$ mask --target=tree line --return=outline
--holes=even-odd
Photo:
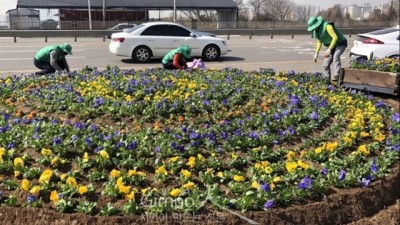
[[[327,21],[338,21],[351,20],[349,13],[343,13],[343,5],[337,4],[325,10],[314,9],[316,7],[309,5],[297,4],[290,0],[233,0],[239,8],[238,15],[238,21],[302,21],[306,22],[311,16],[322,16]],[[399,0],[392,0],[388,3],[384,4],[382,8],[375,7],[369,17],[363,19],[367,21],[399,21]],[[204,10],[186,10],[181,12],[190,19],[205,21],[215,21],[217,17],[216,11]]]

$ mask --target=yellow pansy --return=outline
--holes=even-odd
[[[358,147],[358,151],[359,151],[365,155],[368,156],[370,153],[370,151],[368,150],[366,145],[361,145]]]
[[[290,161],[285,163],[287,164],[285,165],[288,172],[292,172],[296,170],[298,166],[298,164],[296,162]]]
[[[336,142],[329,142],[328,144],[327,142],[326,149],[331,152],[337,149],[338,145],[338,143]]]
[[[68,175],[65,173],[60,175],[60,179],[63,181],[66,179]]]
[[[223,178],[224,177],[223,172],[219,171],[221,172],[217,172],[217,176],[221,178]]]
[[[110,176],[113,178],[117,178],[120,177],[121,173],[119,170],[114,169],[110,172]]]
[[[108,151],[102,150],[98,153],[100,154],[102,158],[107,159],[109,159],[109,154],[106,152]]]
[[[288,160],[292,160],[293,158],[294,156],[295,158],[295,153],[293,151],[289,151],[286,156]]]
[[[158,168],[157,168],[155,172],[157,173],[155,174],[162,174],[167,175],[168,174],[166,169],[164,164],[163,166],[161,166]]]
[[[6,149],[2,147],[0,147],[0,158],[6,154]]]
[[[176,188],[172,190],[171,190],[169,194],[171,195],[169,196],[176,197],[177,197],[181,195],[182,194],[182,190],[181,190],[177,188]]]
[[[378,134],[374,136],[374,140],[379,142],[383,142],[381,141],[385,140],[385,138],[386,138],[384,134],[380,133],[378,133]]]
[[[57,203],[60,199],[58,194],[56,190],[53,190],[50,195],[50,200],[54,202],[55,203]]]
[[[243,182],[245,179],[245,177],[240,175],[234,175],[233,180],[237,182]]]
[[[20,157],[16,157],[14,160],[14,167],[20,166],[23,167],[24,165],[24,160]]]
[[[172,157],[170,158],[170,162],[174,163],[175,162],[181,157],[177,156],[176,157]]]
[[[279,177],[274,177],[273,180],[274,183],[277,183],[281,181],[281,178]]]
[[[41,153],[43,155],[48,156],[52,154],[52,150],[44,148],[42,148]]]
[[[15,170],[14,173],[14,177],[18,178],[21,174],[21,172],[17,170]]]
[[[131,190],[131,186],[119,185],[118,186],[119,193],[124,194],[128,194]]]
[[[360,136],[364,138],[364,137],[368,137],[369,135],[369,133],[364,131],[360,133]]]
[[[52,166],[56,165],[59,159],[57,156],[55,157],[51,160],[51,164]]]
[[[260,186],[258,182],[257,181],[253,181],[251,185],[251,187],[255,189],[259,189]]]
[[[232,159],[237,159],[238,157],[238,155],[234,153],[231,154]]]
[[[89,155],[86,151],[83,156],[83,162],[88,162],[89,160]]]
[[[206,160],[201,154],[199,154],[197,155],[199,160],[203,162],[207,161]]]
[[[73,177],[68,177],[66,180],[66,184],[69,186],[75,187],[75,189],[78,185],[75,178]]]
[[[53,175],[53,171],[49,169],[45,169],[47,170],[44,170],[39,179],[39,183],[49,183],[49,182]]]
[[[195,157],[191,156],[189,159],[188,163],[187,164],[191,167],[189,168],[194,168],[196,165],[196,161]]]
[[[347,144],[352,144],[353,143],[353,139],[346,136],[341,139]]]
[[[211,168],[206,168],[208,169],[204,172],[207,174],[211,174],[214,170]]]
[[[268,166],[269,164],[269,162],[267,161],[261,161],[261,165],[264,167]]]
[[[135,192],[133,191],[132,190],[129,194],[125,195],[125,200],[135,200]]]
[[[79,194],[83,195],[84,194],[88,192],[88,190],[87,186],[80,186],[78,189]]]
[[[34,195],[36,196],[39,195],[40,190],[41,190],[40,186],[36,185],[37,186],[32,187],[29,192]]]
[[[275,184],[271,182],[270,185],[270,187],[271,191],[275,189],[276,187],[276,185]]]
[[[189,182],[183,185],[183,186],[185,189],[192,190],[195,188],[195,184],[193,182]]]
[[[30,183],[29,180],[25,179],[23,179],[21,183],[21,189],[27,191],[29,190]]]
[[[305,163],[301,160],[298,160],[297,162],[298,166],[302,167],[304,169],[308,169],[309,168],[309,164]]]
[[[273,168],[268,166],[269,167],[265,167],[264,172],[268,174],[271,174],[273,172]]]
[[[191,172],[185,169],[182,169],[181,172],[181,174],[187,178],[190,178],[191,176]]]
[[[142,195],[146,195],[150,188],[145,188],[141,190]]]

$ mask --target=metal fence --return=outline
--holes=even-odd
[[[267,21],[220,21],[220,23],[203,21],[193,21],[187,20],[178,22],[189,27],[195,28],[196,30],[213,33],[217,35],[226,35],[228,40],[231,35],[246,35],[251,38],[254,35],[267,35],[272,37],[275,35],[291,35],[292,39],[296,35],[311,35],[311,32],[307,32],[307,25],[303,22]],[[82,21],[71,27],[67,27],[71,29],[39,30],[9,30],[11,29],[0,30],[0,37],[12,37],[16,43],[18,38],[25,37],[43,37],[46,43],[49,37],[74,37],[76,42],[78,38],[85,37],[100,37],[105,41],[110,34],[114,32],[119,32],[118,30],[114,31],[96,27],[92,25],[94,29],[90,30],[84,27],[89,23],[86,21]],[[354,34],[363,33],[396,25],[395,23],[383,22],[378,22],[374,23],[368,22],[351,22],[337,23],[337,25],[344,34],[350,36]],[[140,23],[140,21],[128,21],[132,23]],[[66,24],[72,23],[71,21]]]
[[[304,21],[208,21],[186,20],[181,20],[177,22],[195,29],[260,29],[283,28],[306,28],[308,24]],[[89,21],[42,21],[39,30],[53,30],[57,29],[62,30],[89,30],[90,26]],[[375,22],[361,21],[343,20],[345,21],[335,22],[335,25],[341,28],[352,28],[375,27],[388,27],[398,25],[398,21],[387,21]],[[120,23],[130,23],[139,24],[147,21],[92,21],[92,30],[104,30]],[[30,27],[26,24],[12,24],[12,26],[6,21],[0,21],[0,29],[6,29],[22,27],[26,30],[29,30],[25,27]],[[35,29],[38,29],[36,25]]]

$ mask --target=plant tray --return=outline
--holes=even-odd
[[[385,93],[390,94],[394,94],[394,95],[398,94],[400,79],[400,74],[396,73],[367,70],[348,68],[343,68],[339,81],[339,84],[346,87],[364,90],[368,91]]]

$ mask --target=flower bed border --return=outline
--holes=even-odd
[[[243,215],[261,224],[267,225],[290,224],[306,224],[310,225],[325,224],[337,225],[350,223],[375,214],[388,206],[395,204],[396,200],[400,198],[400,167],[397,163],[393,168],[393,173],[382,180],[375,181],[367,188],[336,189],[333,194],[328,195],[320,201],[302,204],[298,204],[283,208],[278,208],[264,212],[251,212],[243,213]],[[202,224],[246,224],[246,222],[237,216],[227,212],[206,212],[192,217],[192,219],[186,215],[177,214],[157,217],[156,215],[120,216],[91,216],[81,213],[67,214],[48,209],[43,209],[12,207],[0,207],[0,224],[8,224],[11,220],[13,225],[24,225],[28,223],[34,225],[38,224],[43,225],[50,224],[54,225],[85,224],[98,224],[107,225],[116,224],[145,225],[149,224],[153,225],[162,224],[183,224],[187,225]],[[209,217],[210,213],[217,216]]]

